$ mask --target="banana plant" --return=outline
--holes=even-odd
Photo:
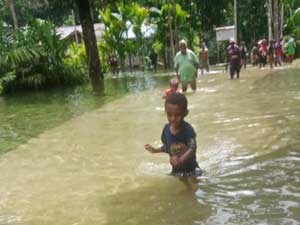
[[[104,42],[107,47],[108,48],[102,48],[106,50],[107,50],[107,55],[108,55],[116,51],[121,60],[121,66],[124,67],[125,54],[126,50],[125,51],[126,45],[126,41],[123,36],[123,34],[127,32],[128,28],[127,29],[126,22],[122,19],[122,15],[118,13],[113,13],[110,8],[107,8],[103,11],[100,10],[100,14],[101,20],[104,24],[105,26],[105,30],[102,37]]]
[[[283,5],[285,10],[284,11],[286,20],[285,18],[285,22],[284,27],[285,34],[289,34],[288,35],[292,34],[296,35],[297,39],[299,39],[300,37],[300,1],[298,0],[282,0],[281,2]]]
[[[133,25],[133,33],[134,31],[136,38],[136,42],[135,40],[136,47],[141,46],[141,49],[137,48],[138,52],[142,52],[142,55],[144,59],[145,52],[145,48],[143,38],[143,34],[141,29],[143,24],[145,24],[146,20],[147,19],[149,15],[149,11],[145,8],[136,3],[133,3],[131,7],[131,19],[130,19]]]

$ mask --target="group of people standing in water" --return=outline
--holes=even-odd
[[[229,43],[225,50],[226,60],[226,73],[229,67],[230,78],[234,80],[235,76],[238,80],[240,76],[240,71],[242,68],[246,69],[249,56],[250,56],[251,64],[260,68],[265,67],[268,63],[271,68],[280,66],[284,63],[292,63],[295,57],[296,47],[295,39],[292,37],[288,40],[280,39],[276,41],[274,40],[267,41],[266,39],[262,39],[256,42],[249,53],[245,42],[241,41],[239,46],[233,38],[230,38]],[[208,48],[203,41],[201,45],[198,56],[191,50],[187,48],[187,44],[185,40],[180,40],[179,45],[180,50],[176,55],[174,61],[174,66],[176,71],[177,77],[181,82],[182,86],[182,91],[185,92],[189,83],[192,90],[196,90],[196,78],[198,74],[198,68],[202,76],[205,70],[209,73],[209,61]]]
[[[267,41],[266,39],[262,39],[255,43],[251,50],[250,55],[251,64],[260,68],[265,67],[268,63],[271,69],[274,67],[280,66],[284,63],[292,63],[294,59],[296,51],[296,45],[295,40],[292,36],[289,40],[285,40],[282,38],[276,41],[274,40]],[[239,78],[239,74],[241,69],[242,68],[246,69],[247,61],[249,53],[246,46],[244,41],[241,41],[241,45],[239,46],[235,43],[234,39],[230,39],[230,43],[226,50],[227,61],[230,66],[230,75],[232,80],[235,73],[237,78]]]
[[[288,63],[292,63],[294,59],[296,50],[296,45],[295,40],[292,36],[290,39],[286,40],[285,41],[282,37],[278,40],[270,40],[269,43],[266,39],[262,39],[255,43],[251,51],[251,62],[254,66],[258,65],[260,68],[265,66],[268,62],[270,66],[270,68],[273,68],[273,66],[281,66],[283,62]]]
[[[185,92],[189,84],[194,92],[196,89],[196,79],[198,75],[198,70],[202,76],[205,70],[209,73],[209,61],[208,48],[204,42],[202,42],[198,55],[188,48],[186,40],[181,40],[179,43],[179,50],[176,55],[174,61],[174,67],[176,72],[176,76],[182,87],[182,91]],[[294,59],[296,48],[295,40],[292,36],[289,40],[284,42],[283,39],[276,41],[272,40],[268,41],[264,39],[259,40],[250,51],[250,58],[253,66],[266,67],[264,66],[268,63],[272,69],[275,66],[281,66],[283,62],[292,63]],[[240,47],[233,38],[230,38],[229,43],[225,50],[227,62],[226,67],[226,72],[229,66],[230,79],[239,78],[240,76],[240,71],[242,68],[246,69],[249,55],[245,42],[241,40]]]

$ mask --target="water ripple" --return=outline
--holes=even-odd
[[[16,223],[21,221],[21,217],[19,216],[13,215],[7,214],[9,215],[1,215],[0,213],[0,225],[4,225],[9,224]]]

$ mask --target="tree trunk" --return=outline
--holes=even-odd
[[[177,13],[176,10],[176,3],[174,2],[173,8],[174,18],[173,16],[174,20],[174,37],[175,47],[173,48],[177,49],[179,40],[178,39],[178,30],[177,26],[176,13]],[[174,49],[174,53],[175,55],[175,51]]]
[[[7,3],[10,9],[13,21],[14,28],[17,29],[18,27],[18,22],[16,13],[15,8],[15,1],[13,0],[7,0]]]
[[[77,33],[76,24],[74,10],[72,9],[73,22],[74,28],[75,39],[77,46],[79,43],[78,34]]]
[[[168,17],[169,33],[169,37],[171,53],[170,60],[169,60],[171,67],[173,64],[173,60],[175,56],[174,41],[172,26],[172,16],[171,12],[172,8],[171,6],[172,2],[170,0],[168,3]]]
[[[91,20],[91,15],[89,1],[87,0],[76,0],[76,1],[78,8],[80,22],[82,27],[84,43],[85,43],[85,48],[87,53],[89,69],[89,75],[94,92],[95,91],[100,92],[98,91],[103,92],[103,75],[99,58],[95,33],[92,18]]]
[[[238,43],[238,28],[237,13],[237,0],[234,0],[234,21],[235,31],[235,35],[234,33],[235,37],[234,36],[236,43]]]
[[[280,32],[279,30],[280,38],[284,37],[283,36],[283,26],[284,20],[283,22],[284,16],[284,5],[285,4],[281,3],[281,7],[280,18]]]
[[[270,41],[272,38],[272,0],[267,0],[267,7],[268,23],[268,40]]]
[[[274,36],[275,40],[278,40],[280,35],[279,30],[279,18],[280,14],[279,9],[279,5],[278,0],[273,0],[273,14],[274,32]]]

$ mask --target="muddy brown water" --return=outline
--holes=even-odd
[[[166,121],[161,97],[164,87],[160,86],[133,92],[75,116],[39,133],[5,154],[0,154],[0,224],[57,225],[121,225],[129,224],[146,225],[247,224],[300,224],[300,140],[300,74],[299,69],[266,71],[250,70],[242,73],[240,80],[229,80],[227,75],[211,75],[199,77],[197,93],[187,93],[190,112],[186,119],[196,129],[198,142],[197,159],[205,174],[198,179],[197,189],[193,191],[189,190],[177,179],[168,175],[170,168],[167,155],[151,155],[142,148],[145,143],[160,145],[160,136],[163,125]]]

